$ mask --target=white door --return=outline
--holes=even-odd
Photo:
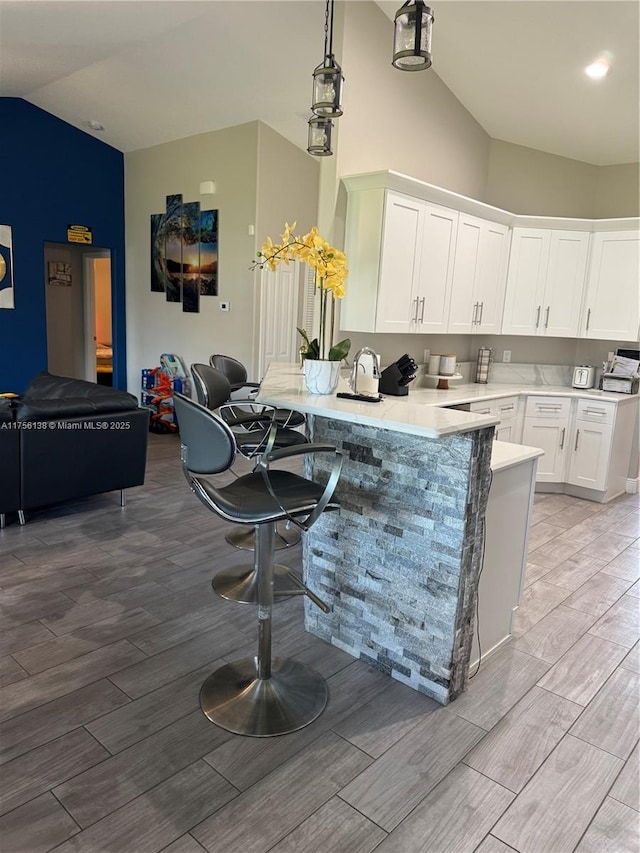
[[[606,484],[612,432],[612,424],[597,424],[578,420],[571,450],[569,469],[568,482],[574,485],[592,489],[605,490]]]
[[[636,341],[638,336],[640,317],[640,235],[637,231],[600,233],[594,235],[583,322],[580,335],[590,338],[618,341]]]
[[[540,418],[527,418],[525,421],[522,440],[523,445],[540,448],[544,451],[544,455],[538,459],[537,482],[547,482],[551,483],[564,482],[564,465],[565,453],[568,437],[567,421]]]
[[[300,342],[297,331],[298,309],[301,270],[298,261],[286,266],[282,263],[275,272],[264,270],[261,274],[259,286],[260,290],[260,323],[258,373],[260,380],[264,375],[266,369],[271,362],[297,363]]]
[[[417,279],[420,256],[420,244],[424,219],[424,203],[418,200],[389,192],[386,199],[376,322],[376,332],[398,332],[405,333],[413,330],[418,313],[417,298],[414,294]]]
[[[589,238],[589,232],[559,231],[554,229],[551,233],[549,260],[540,326],[543,334],[555,337],[577,337],[581,305],[585,285]]]
[[[550,231],[543,229],[514,228],[511,243],[502,329],[502,334],[521,335],[537,335],[541,326],[544,287],[549,257]]]

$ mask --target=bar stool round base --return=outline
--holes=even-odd
[[[222,570],[213,577],[211,584],[214,591],[223,598],[239,603],[252,604],[257,604],[257,573],[252,565],[236,565],[226,569]],[[289,578],[292,570],[286,566],[277,563],[274,567],[274,597],[281,601],[292,596],[282,594],[283,591],[290,591],[294,585]]]
[[[203,684],[200,693],[200,704],[203,712],[208,719],[225,730],[238,734],[256,737],[265,737],[290,733],[299,730],[315,720],[325,708],[328,698],[328,687],[323,677],[309,666],[291,659],[273,658],[271,665],[271,677],[264,679],[258,677],[257,658],[253,657],[227,664],[210,675]]]
[[[247,527],[243,525],[239,525],[224,536],[227,542],[238,549],[254,551],[255,547],[254,527]],[[293,546],[300,543],[301,535],[298,529],[287,527],[285,523],[280,523],[276,525],[275,544],[275,550],[282,550]]]

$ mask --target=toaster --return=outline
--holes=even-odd
[[[574,367],[572,385],[574,388],[587,389],[591,388],[595,385],[596,366],[582,365]]]

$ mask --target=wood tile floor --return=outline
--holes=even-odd
[[[261,740],[234,736],[209,723],[198,709],[198,690],[206,675],[221,662],[254,653],[255,609],[220,600],[210,590],[210,578],[220,568],[246,558],[224,542],[225,524],[206,511],[190,493],[179,469],[177,437],[151,435],[146,486],[131,490],[124,510],[114,493],[30,514],[24,529],[13,518],[0,536],[0,849],[5,853],[322,853],[466,853],[605,853],[638,852],[638,740],[640,496],[624,496],[604,506],[563,496],[537,496],[525,592],[511,643],[484,663],[464,694],[446,709],[303,632],[301,599],[295,598],[277,605],[274,629],[277,652],[307,661],[329,678],[330,703],[319,720],[296,734]],[[299,547],[285,554],[291,565],[300,561]]]

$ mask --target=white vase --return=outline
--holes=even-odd
[[[308,391],[313,394],[326,395],[334,393],[337,387],[340,374],[340,361],[304,359],[304,370],[305,384]]]

